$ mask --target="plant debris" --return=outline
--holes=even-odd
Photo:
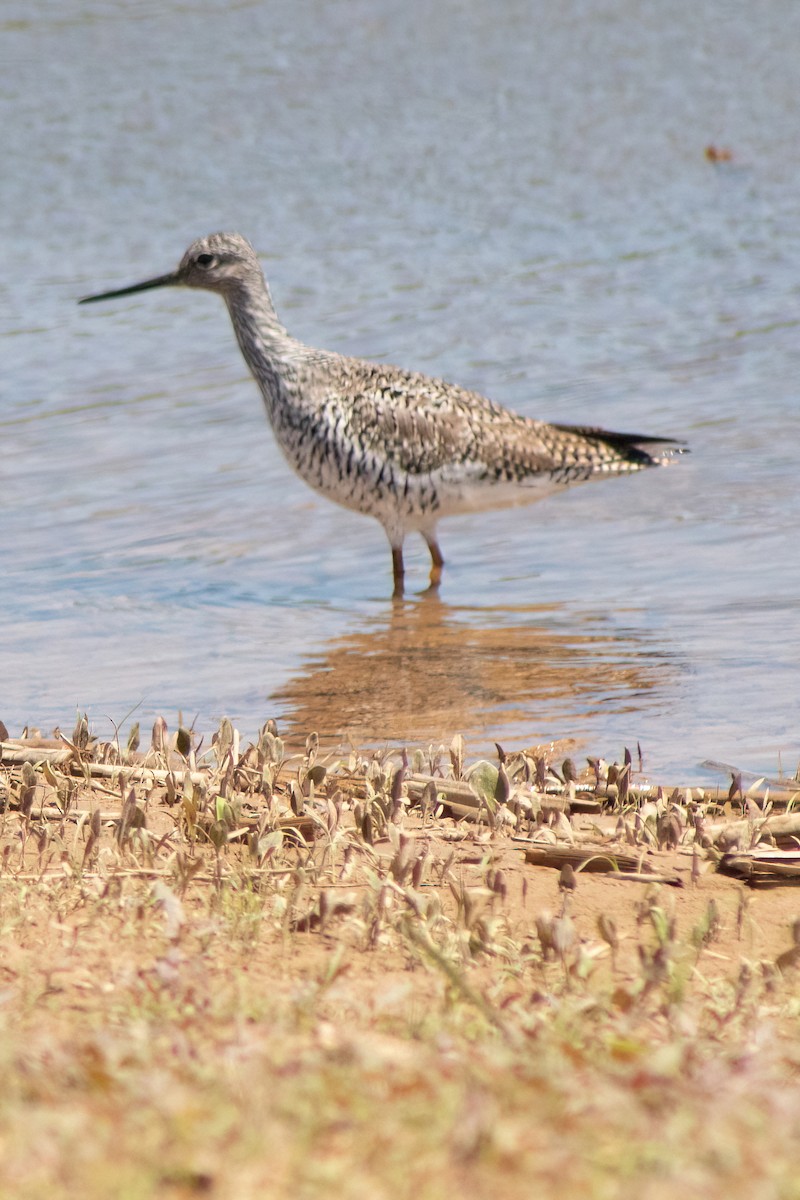
[[[0,917],[4,931],[0,994],[3,1140],[0,1193],[25,1196],[185,1195],[444,1195],[604,1195],[611,1175],[645,1196],[653,1178],[666,1190],[745,1198],[756,1185],[793,1187],[796,1120],[796,973],[800,960],[800,923],[791,888],[751,888],[722,871],[733,855],[763,867],[795,860],[770,843],[793,838],[791,796],[780,814],[766,790],[731,778],[716,789],[654,787],[643,778],[639,748],[619,763],[558,761],[546,746],[470,762],[463,740],[401,752],[326,750],[313,732],[291,751],[271,721],[248,743],[227,720],[207,739],[182,723],[103,742],[80,717],[71,735],[2,737],[0,766]]]

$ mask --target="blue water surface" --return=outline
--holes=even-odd
[[[569,737],[580,751],[614,756],[639,741],[648,771],[662,779],[705,777],[698,764],[711,757],[758,772],[794,772],[800,753],[800,567],[796,435],[800,370],[800,162],[797,151],[798,5],[586,0],[556,5],[474,0],[238,3],[52,0],[35,6],[6,4],[0,17],[0,227],[0,717],[14,734],[28,722],[45,730],[86,710],[99,736],[163,714],[210,730],[226,714],[249,736],[270,715],[295,739],[315,728],[327,742],[429,744],[464,732],[470,754]],[[77,297],[170,270],[195,235],[237,228],[258,246],[283,321],[304,341],[453,378],[531,416],[686,438],[692,453],[675,468],[575,490],[534,507],[453,520],[439,530],[448,565],[438,601],[419,598],[428,571],[424,546],[408,546],[410,598],[391,604],[389,552],[380,526],[320,500],[289,472],[275,447],[219,300],[172,290],[80,310]]]

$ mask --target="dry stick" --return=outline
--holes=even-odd
[[[754,830],[761,833],[768,830],[773,836],[782,837],[800,836],[800,813],[792,813],[781,816],[757,816],[754,821],[745,819],[723,823],[716,823],[706,826],[705,832],[716,842],[722,834],[741,836],[748,839]]]
[[[767,879],[772,876],[790,879],[800,879],[800,864],[781,862],[776,858],[761,856],[757,857],[747,854],[732,853],[724,855],[717,867],[718,872],[722,874],[729,874],[749,881],[759,878]]]
[[[459,811],[457,815],[472,815],[476,808],[485,808],[486,802],[475,790],[469,782],[418,774],[406,776],[405,783],[409,800],[415,803],[420,800],[427,786],[432,783],[436,791],[437,801],[455,809],[467,809],[466,813]],[[593,791],[579,789],[572,799],[547,788],[544,793],[535,793],[545,808],[559,808],[572,806],[576,810],[591,812],[599,811],[601,806]]]
[[[64,748],[15,746],[6,742],[0,742],[0,760],[2,764],[19,765],[29,762],[35,764],[43,762],[58,764],[66,762],[73,758],[73,752]]]
[[[151,779],[156,782],[165,782],[171,775],[178,782],[206,783],[212,769],[205,772],[178,768],[166,769],[137,764],[110,764],[79,760],[71,749],[45,747],[39,748],[17,747],[5,742],[0,742],[0,765],[21,765],[27,762],[37,765],[44,762],[54,765],[76,764],[81,774],[88,774],[94,778],[114,778],[123,772],[129,780]]]
[[[164,783],[172,777],[178,786],[186,783],[207,784],[219,768],[208,765],[202,770],[192,770],[178,766],[168,769],[139,764],[116,763],[112,764],[95,762],[79,759],[72,750],[52,747],[32,748],[15,746],[6,742],[0,742],[0,765],[21,765],[27,762],[37,765],[44,762],[59,766],[75,764],[77,773],[85,777],[115,779],[122,773],[129,782],[149,781],[156,783]]]
[[[80,774],[87,774],[93,778],[114,778],[123,773],[131,781],[151,780],[155,782],[166,782],[171,776],[179,783],[188,781],[199,784],[207,782],[217,768],[209,766],[204,770],[191,770],[187,767],[160,768],[139,763],[102,763],[79,759],[71,749],[51,747],[32,747],[16,746],[7,742],[0,742],[0,765],[21,765],[27,762],[37,765],[44,762],[54,765],[63,765],[74,763],[79,769]]]
[[[589,871],[603,872],[621,870],[636,871],[640,869],[645,856],[644,852],[637,854],[594,846],[585,848],[539,843],[533,840],[520,837],[513,837],[512,841],[524,848],[525,860],[534,865],[550,866],[559,868],[567,864]]]
[[[585,848],[542,845],[520,837],[514,837],[512,841],[524,847],[525,861],[531,865],[560,868],[567,864],[577,868],[583,873],[602,873],[613,879],[644,883],[665,883],[671,886],[683,887],[683,881],[677,875],[641,870],[645,854],[638,855],[597,848]]]
[[[174,769],[167,769],[135,765],[95,763],[81,763],[92,778],[114,778],[123,773],[129,781],[151,780],[155,782],[165,782],[171,777],[179,784],[189,782],[198,784],[207,783],[212,772],[211,768],[204,772],[178,768]]]

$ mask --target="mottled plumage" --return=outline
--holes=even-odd
[[[192,243],[175,272],[119,290],[85,298],[86,303],[162,286],[188,286],[219,292],[226,301],[240,348],[261,390],[276,439],[290,465],[312,487],[330,499],[381,521],[392,548],[395,594],[403,593],[403,541],[409,531],[423,534],[432,557],[431,586],[439,584],[443,560],[436,538],[436,523],[444,516],[528,503],[572,484],[663,464],[680,451],[673,440],[539,422],[510,412],[479,394],[422,374],[311,348],[289,335],[277,317],[255,250],[241,235],[218,233]]]

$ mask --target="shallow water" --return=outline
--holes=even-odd
[[[0,174],[2,399],[0,403],[0,716],[9,727],[70,725],[76,707],[88,711],[97,732],[182,712],[204,730],[226,713],[249,735],[269,715],[298,737],[313,728],[328,740],[428,742],[464,732],[472,752],[572,736],[589,752],[616,755],[639,740],[647,769],[660,777],[701,774],[696,765],[711,757],[757,771],[795,770],[800,752],[800,561],[797,554],[798,277],[800,212],[795,104],[800,10],[787,0],[767,5],[581,1],[569,4],[407,3],[60,3],[4,7],[0,23]],[[285,468],[218,299],[169,291],[79,310],[77,296],[170,270],[191,238],[217,228],[239,228],[260,250],[281,317],[305,341],[451,377],[529,415],[687,438],[693,454],[673,469],[572,491],[536,507],[454,520],[440,528],[447,566],[440,598],[391,604],[389,552],[379,526],[317,499]],[[424,547],[408,546],[411,589],[425,586]],[[732,148],[732,162],[709,163],[706,144]]]

